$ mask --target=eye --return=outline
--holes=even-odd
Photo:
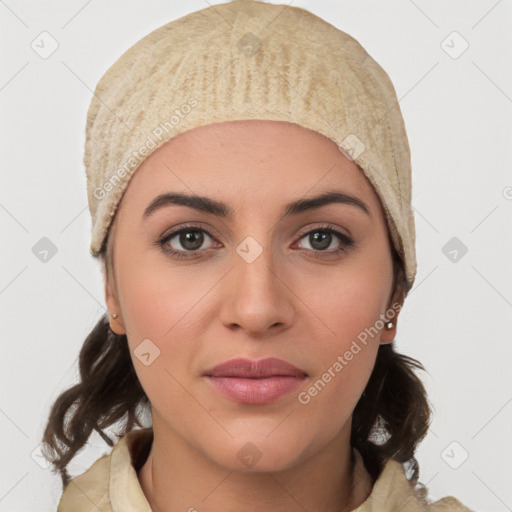
[[[201,248],[204,249],[203,245],[207,238],[213,239],[212,235],[206,230],[197,226],[185,226],[166,235],[157,242],[163,250],[173,255],[173,257],[184,258],[191,256],[191,253],[198,252]]]
[[[309,250],[311,250],[318,255],[321,253],[331,254],[345,251],[354,245],[354,241],[348,236],[329,225],[325,225],[314,229],[307,232],[301,236],[301,240],[305,239],[310,246]],[[333,243],[336,244],[336,240],[339,246],[330,251],[326,251]]]

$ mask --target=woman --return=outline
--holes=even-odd
[[[102,77],[89,110],[85,154],[90,209],[93,225],[91,253],[103,263],[108,312],[87,338],[80,355],[81,382],[61,395],[52,409],[43,440],[54,450],[49,457],[61,474],[64,486],[59,512],[99,509],[103,511],[248,510],[396,511],[469,510],[451,496],[431,504],[418,480],[420,472],[413,453],[429,427],[430,410],[424,388],[413,370],[422,364],[393,350],[399,313],[416,275],[414,219],[411,208],[410,156],[405,129],[393,86],[385,72],[354,39],[303,9],[251,1],[236,1],[198,11],[161,27],[130,48]],[[82,475],[70,480],[65,467],[96,429],[110,446],[114,445],[103,430],[124,421],[112,453],[99,459]],[[141,428],[144,410],[151,414],[151,427]]]

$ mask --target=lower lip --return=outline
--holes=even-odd
[[[250,404],[269,404],[288,394],[298,387],[305,379],[305,377],[283,376],[275,376],[266,378],[254,379],[230,377],[208,377],[209,381],[215,389],[225,396],[235,401]]]

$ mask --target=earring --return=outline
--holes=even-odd
[[[110,315],[113,319],[117,319],[118,318],[118,314],[116,313],[112,315]]]
[[[385,324],[386,329],[390,330],[391,329],[392,329],[394,325],[393,322],[390,321]]]

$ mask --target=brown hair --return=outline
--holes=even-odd
[[[110,329],[108,315],[104,314],[84,341],[79,356],[80,382],[62,393],[53,404],[43,436],[43,441],[47,446],[42,452],[53,465],[52,471],[59,471],[65,488],[70,478],[66,468],[75,455],[86,443],[93,430],[97,431],[109,446],[115,445],[101,430],[122,423],[116,434],[119,439],[136,426],[142,427],[140,414],[150,410],[151,404],[137,377],[130,354],[126,335],[117,335]],[[351,438],[351,445],[361,453],[367,470],[375,481],[387,460],[392,459],[407,465],[410,472],[409,481],[414,486],[418,481],[419,467],[414,455],[417,446],[427,433],[431,417],[431,411],[424,386],[413,370],[418,369],[425,370],[419,361],[394,351],[394,341],[389,344],[381,344],[371,376],[353,412]],[[401,292],[405,298],[409,291],[402,261],[391,243],[394,276],[391,296]],[[115,218],[111,225],[100,254],[107,281],[113,277],[113,254],[111,238]]]

